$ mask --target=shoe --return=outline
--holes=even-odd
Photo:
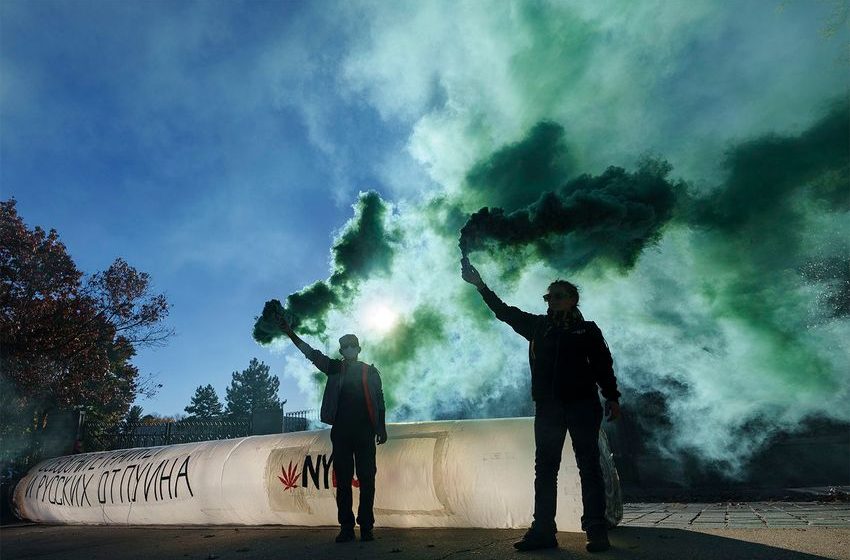
[[[374,541],[374,536],[372,528],[367,529],[361,528],[360,533],[360,542]]]
[[[558,543],[554,534],[548,535],[541,534],[532,529],[529,529],[520,541],[514,543],[513,547],[520,551],[526,551],[551,548],[558,548]]]
[[[353,527],[342,527],[338,535],[336,537],[334,542],[339,543],[349,542],[355,540],[355,535]]]
[[[599,552],[607,550],[610,548],[610,544],[607,534],[607,528],[603,525],[596,525],[588,528],[586,533],[587,535],[586,550],[589,552]]]

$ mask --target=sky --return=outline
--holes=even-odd
[[[26,223],[56,229],[82,271],[103,270],[118,256],[148,274],[173,305],[168,323],[177,333],[165,348],[142,350],[134,363],[163,386],[155,398],[138,400],[147,413],[180,414],[197,386],[211,383],[223,399],[231,374],[257,356],[279,376],[287,411],[316,407],[320,391],[310,365],[283,339],[260,346],[251,333],[267,299],[282,300],[318,281],[336,290],[337,301],[314,316],[308,341],[333,353],[337,336],[355,331],[385,379],[391,420],[519,415],[529,412],[526,343],[490,317],[457,270],[459,229],[482,205],[535,215],[537,197],[552,191],[569,209],[580,192],[634,217],[640,236],[603,216],[612,227],[551,231],[545,240],[513,244],[489,235],[471,256],[490,285],[509,303],[542,314],[541,294],[551,279],[569,276],[581,287],[583,314],[599,324],[613,352],[624,398],[661,393],[677,428],[655,442],[666,451],[696,448],[706,460],[735,467],[773,433],[820,415],[849,421],[850,355],[840,341],[850,334],[846,308],[848,269],[847,147],[841,128],[850,86],[847,1],[607,2],[223,2],[3,1],[0,9],[0,198],[14,197]],[[652,183],[652,201],[628,198]],[[354,246],[365,261],[346,260],[344,246]],[[579,177],[600,178],[587,187]]]

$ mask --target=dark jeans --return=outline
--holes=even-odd
[[[375,434],[371,429],[348,432],[337,431],[336,426],[330,431],[333,448],[333,463],[336,474],[336,499],[338,511],[338,521],[342,527],[354,527],[355,520],[352,510],[352,480],[355,469],[360,486],[360,500],[356,522],[360,525],[361,529],[371,529],[374,525],[373,507],[375,494],[376,458]]]
[[[569,431],[580,475],[583,509],[581,520],[582,530],[597,524],[606,524],[605,513],[605,492],[598,441],[602,417],[602,407],[597,399],[572,402],[556,400],[536,402],[535,429],[536,454],[535,461],[535,507],[533,529],[545,535],[553,534],[557,531],[555,520],[557,497],[557,479],[566,432]]]

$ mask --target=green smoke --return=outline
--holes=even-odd
[[[399,385],[401,375],[406,371],[405,365],[413,360],[418,349],[436,346],[445,343],[445,325],[449,319],[437,310],[427,305],[423,305],[415,309],[409,319],[404,320],[396,326],[391,335],[377,342],[368,352],[370,359],[381,366],[383,383],[390,389],[386,392],[387,400],[387,406],[392,407],[397,404],[396,393],[393,388]]]
[[[704,198],[691,201],[692,210],[688,222],[701,230],[700,240],[716,265],[737,272],[730,281],[717,290],[717,302],[727,313],[739,315],[753,324],[793,327],[784,316],[776,316],[788,306],[782,302],[795,297],[798,289],[812,281],[839,281],[846,277],[847,238],[825,239],[818,245],[810,244],[810,236],[816,221],[832,215],[837,218],[838,234],[848,225],[841,217],[850,207],[850,104],[843,101],[809,129],[797,136],[770,136],[753,140],[731,150],[727,159],[728,179],[715,192]],[[839,286],[828,287],[829,315],[842,317],[845,304]]]
[[[332,247],[332,274],[327,281],[318,281],[286,298],[286,305],[282,306],[278,300],[271,300],[265,304],[263,312],[255,323],[253,335],[257,343],[266,344],[281,336],[278,318],[285,314],[294,329],[301,334],[318,335],[326,339],[326,316],[331,309],[347,305],[356,294],[360,283],[374,275],[388,274],[392,262],[395,249],[401,238],[398,230],[387,226],[387,205],[375,191],[361,193],[355,207],[355,215],[344,227]]]
[[[677,201],[677,192],[683,189],[682,185],[668,181],[667,176],[671,169],[665,162],[647,159],[634,174],[612,166],[599,176],[582,175],[554,191],[545,192],[529,207],[506,213],[501,209],[485,208],[472,215],[461,231],[459,244],[464,257],[474,250],[489,250],[491,255],[510,247],[533,245],[537,254],[555,268],[576,271],[598,259],[622,268],[631,268],[645,246],[657,240],[664,225],[672,218]],[[510,154],[520,161],[526,158],[520,149],[512,153],[501,151],[497,156],[504,166],[511,167]],[[515,190],[522,190],[522,183],[511,185]]]
[[[827,211],[850,210],[850,125],[850,106],[845,100],[835,104],[829,113],[797,137],[772,135],[755,139],[737,146],[729,152],[726,163],[728,178],[715,193],[705,198],[694,201],[691,223],[733,235],[747,229],[766,237],[782,238],[783,242],[798,239],[806,209],[796,195],[800,194],[814,202],[821,202]],[[774,231],[764,226],[783,224],[780,230]]]
[[[404,321],[396,327],[392,335],[377,345],[372,354],[378,362],[392,366],[405,362],[413,358],[417,348],[441,342],[444,338],[444,325],[448,318],[436,310],[427,306],[422,306],[415,309],[410,319]]]
[[[387,228],[386,223],[387,206],[378,193],[371,191],[360,195],[354,217],[344,229],[332,248],[334,271],[328,282],[333,288],[352,290],[362,281],[374,274],[385,274],[389,272],[394,254],[394,246],[400,241],[399,232]]]
[[[712,193],[701,198],[685,196],[685,183],[668,181],[669,163],[647,159],[635,174],[613,166],[599,177],[583,175],[555,190],[542,192],[534,203],[509,213],[500,208],[484,208],[471,216],[462,229],[459,244],[464,257],[474,250],[485,250],[497,261],[506,249],[530,245],[535,250],[523,257],[544,259],[551,267],[575,273],[596,260],[624,269],[631,268],[645,247],[659,239],[664,225],[676,217],[677,221],[707,231],[707,248],[718,265],[728,258],[730,267],[753,268],[718,290],[717,301],[726,300],[735,314],[755,325],[763,323],[779,306],[770,292],[791,262],[803,267],[802,233],[806,231],[806,214],[814,209],[830,212],[850,210],[850,177],[847,154],[850,143],[850,114],[847,103],[838,103],[827,115],[798,137],[767,136],[741,144],[728,152],[728,179]],[[491,185],[494,199],[516,204],[522,200],[515,192],[527,197],[539,192],[538,186],[557,179],[558,150],[564,150],[562,130],[547,123],[535,126],[525,140],[499,150],[473,167],[474,192],[483,192],[483,185]],[[524,172],[532,148],[545,152],[539,159],[542,171],[537,175]],[[833,315],[842,315],[844,287],[827,299],[834,304]],[[833,266],[820,266],[830,279],[842,279]],[[540,142],[542,129],[549,138],[558,141]],[[746,263],[738,262],[742,254],[750,255]]]
[[[479,231],[465,230],[466,249],[490,286],[507,302],[534,314],[546,311],[539,297],[553,278],[568,277],[582,288],[582,313],[599,324],[612,348],[628,414],[643,421],[655,409],[654,444],[674,457],[689,449],[701,460],[733,472],[771,435],[819,415],[848,421],[850,324],[847,312],[850,249],[847,141],[842,137],[843,104],[818,121],[823,102],[847,92],[845,25],[829,38],[821,32],[827,3],[748,3],[731,10],[721,3],[465,3],[462,8],[432,2],[371,4],[353,8],[350,48],[340,63],[341,88],[374,108],[385,121],[411,126],[405,147],[375,170],[399,203],[394,222],[404,232],[386,269],[364,273],[355,292],[328,306],[322,316],[326,332],[362,334],[363,356],[381,368],[394,420],[529,414],[527,344],[494,318],[475,291],[460,280],[456,240],[472,213],[486,205]],[[374,301],[384,302],[400,314],[394,329],[373,329],[367,320]],[[439,313],[440,337],[417,327],[422,308]],[[300,379],[310,379],[309,363],[287,354],[287,370]],[[445,25],[445,10],[453,10],[452,24]]]
[[[825,287],[820,300],[825,309],[825,316],[830,319],[837,319],[850,317],[850,256],[842,257],[829,257],[818,260],[808,261],[799,271],[808,282],[819,284]]]
[[[733,472],[778,428],[792,429],[802,415],[787,403],[790,390],[805,411],[824,411],[822,403],[849,390],[840,372],[847,355],[835,351],[836,339],[847,332],[848,237],[829,233],[846,229],[847,158],[841,155],[849,142],[835,124],[846,118],[845,106],[831,112],[799,135],[767,135],[729,149],[724,180],[706,194],[698,195],[685,182],[670,179],[671,167],[660,159],[644,159],[634,171],[613,167],[598,175],[582,174],[542,193],[526,207],[508,213],[490,208],[470,216],[460,238],[489,282],[505,300],[528,311],[542,313],[538,295],[555,276],[569,277],[583,287],[582,306],[588,317],[599,322],[612,348],[627,407],[654,403],[655,415],[637,409],[633,413],[652,430],[654,446],[675,453],[684,450]],[[391,419],[492,417],[530,413],[525,342],[496,321],[475,291],[460,281],[456,250],[445,232],[461,223],[464,200],[487,196],[483,181],[465,192],[437,197],[400,215],[390,258],[377,260],[356,277],[357,294],[328,290],[324,295],[343,294],[338,301],[321,305],[323,323],[310,324],[318,332],[358,332],[365,358],[381,369]],[[388,332],[372,332],[365,326],[369,301],[378,299],[402,306],[400,321]],[[508,169],[527,157],[527,142],[523,140],[498,149],[473,165],[473,169]],[[526,201],[505,191],[506,187],[521,190],[523,173],[499,183],[492,199]],[[516,268],[508,283],[502,276],[505,268]],[[308,290],[336,285],[330,281],[314,284]],[[747,198],[747,183],[761,181]],[[322,301],[314,293],[304,301]],[[535,127],[525,140],[540,134]],[[294,360],[292,368],[308,367]]]
[[[817,320],[846,316],[846,263],[849,256],[847,240],[824,237],[818,245],[808,245],[815,221],[834,216],[840,232],[841,215],[848,210],[850,135],[850,105],[845,101],[835,106],[809,129],[796,136],[771,135],[746,142],[729,151],[727,162],[728,178],[716,191],[704,198],[692,200],[688,224],[698,228],[697,242],[701,254],[709,260],[717,274],[709,289],[716,316],[746,324],[764,340],[768,349],[763,357],[776,374],[801,390],[822,394],[840,389],[830,358],[819,345],[807,342],[801,334],[818,314]],[[812,289],[821,295],[822,309],[814,311],[807,310]]]
[[[280,328],[280,319],[285,317],[285,312],[279,300],[275,299],[266,302],[260,317],[256,318],[253,330],[253,336],[256,341],[262,344],[268,344],[283,334]]]
[[[490,157],[475,164],[466,176],[465,205],[476,208],[486,205],[495,206],[509,212],[527,206],[535,201],[545,192],[555,190],[571,175],[573,164],[565,139],[563,127],[555,123],[543,121],[534,126],[525,138],[518,142],[500,149]]]

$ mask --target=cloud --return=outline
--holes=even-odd
[[[343,62],[345,85],[369,99],[385,118],[413,124],[409,149],[445,190],[452,191],[478,156],[520,138],[534,123],[548,119],[564,126],[580,171],[600,172],[610,165],[630,166],[645,153],[663,153],[677,171],[699,182],[717,178],[717,165],[728,143],[749,134],[799,132],[823,111],[822,103],[850,81],[836,64],[847,30],[825,39],[820,31],[832,8],[825,4],[794,3],[779,11],[773,2],[748,2],[733,10],[707,1],[682,5],[663,2],[547,3],[473,3],[460,6],[431,2],[360,5],[358,22],[368,25]]]

